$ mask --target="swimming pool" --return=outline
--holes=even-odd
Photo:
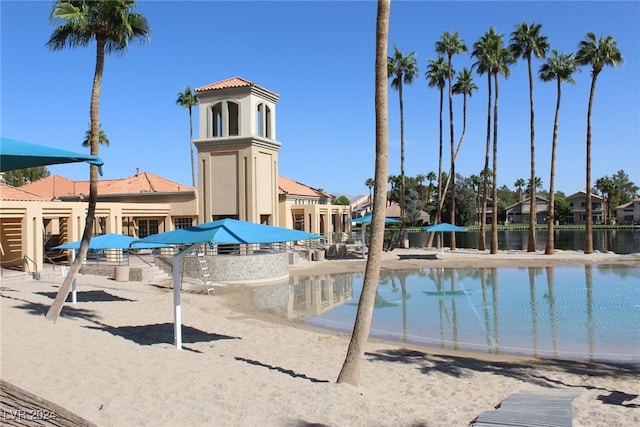
[[[483,268],[463,269],[429,268],[414,270],[381,271],[371,328],[371,337],[428,346],[471,351],[580,360],[640,363],[640,267],[613,265],[589,265],[540,268]],[[255,302],[266,311],[328,329],[351,332],[364,277],[363,273],[291,277],[289,282],[277,287],[254,289]]]

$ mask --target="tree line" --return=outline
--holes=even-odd
[[[404,201],[405,205],[404,218],[405,223],[410,226],[422,225],[421,213],[426,212],[434,219],[439,204],[438,199],[444,192],[438,191],[437,182],[448,182],[448,174],[444,172],[442,178],[436,182],[436,173],[432,172],[405,177]],[[445,199],[441,211],[443,217],[451,216],[451,210],[455,205],[455,224],[467,226],[480,224],[479,208],[483,181],[482,173],[466,177],[456,173],[456,205],[451,204],[450,198],[453,193],[449,192],[444,195]],[[615,208],[637,198],[640,187],[630,180],[628,175],[623,169],[612,175],[597,178],[591,191],[602,198],[606,206],[603,221],[609,224],[615,219]],[[503,185],[497,189],[498,198],[497,209],[499,223],[506,220],[506,208],[526,198],[531,192],[531,181],[520,178],[513,183],[513,188]],[[564,192],[557,191],[554,196],[555,219],[561,224],[569,222],[572,212]],[[400,204],[402,183],[400,175],[388,175],[387,205]],[[543,181],[541,177],[536,177],[534,183],[537,195],[551,201],[550,193],[543,188]],[[365,181],[370,197],[374,179],[369,178]],[[494,190],[489,182],[489,193]]]
[[[429,86],[439,90],[439,150],[437,180],[437,203],[435,207],[435,222],[439,223],[446,216],[453,225],[458,221],[456,205],[458,201],[456,180],[455,161],[464,139],[466,127],[467,99],[479,88],[473,81],[473,73],[485,77],[488,93],[485,155],[481,175],[482,184],[480,190],[482,203],[478,249],[485,250],[485,229],[488,199],[500,203],[499,187],[497,183],[498,165],[499,83],[510,76],[512,66],[519,60],[526,61],[528,74],[530,123],[530,183],[536,181],[535,156],[534,76],[533,59],[544,60],[538,70],[538,78],[544,82],[555,82],[557,96],[553,127],[552,151],[548,193],[550,201],[547,254],[553,254],[553,224],[556,219],[555,204],[555,170],[562,83],[576,84],[572,75],[579,71],[581,66],[590,67],[591,81],[587,114],[585,185],[586,191],[586,235],[584,253],[593,253],[592,234],[591,128],[593,100],[598,76],[606,66],[615,67],[625,61],[615,39],[611,36],[597,37],[591,32],[586,33],[584,40],[580,41],[576,52],[563,53],[551,48],[549,40],[542,32],[542,24],[521,22],[515,25],[507,40],[492,26],[469,47],[457,32],[443,32],[440,39],[435,42],[436,59],[429,59],[425,76]],[[419,70],[415,51],[406,55],[395,45],[387,60],[387,69],[392,88],[398,91],[400,126],[400,175],[398,179],[400,212],[404,218],[408,196],[407,180],[404,173],[404,121],[403,88],[418,78]],[[445,88],[447,94],[450,162],[448,172],[443,170],[443,151],[444,129],[443,111]],[[462,127],[457,145],[454,136],[453,95],[463,95]],[[470,68],[465,67],[456,72],[453,63],[453,56],[469,53],[474,62]],[[494,255],[498,251],[497,215],[491,215],[491,233],[490,252]],[[530,215],[527,251],[535,251],[535,215]],[[536,201],[537,185],[528,186],[528,198]],[[455,251],[455,236],[451,236],[451,249]],[[443,206],[448,199],[448,209]]]

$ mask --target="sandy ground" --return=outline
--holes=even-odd
[[[54,324],[43,318],[61,282],[30,281],[1,284],[1,378],[53,402],[101,426],[313,426],[466,426],[483,412],[492,409],[511,394],[523,391],[575,390],[580,394],[574,401],[574,426],[631,426],[640,425],[640,366],[592,364],[445,351],[370,340],[359,386],[335,383],[345,356],[349,337],[344,334],[316,330],[248,313],[238,307],[231,288],[213,295],[206,295],[201,288],[186,284],[182,298],[184,351],[173,348],[173,294],[167,283],[118,282],[97,276],[78,276],[79,303],[66,305],[59,320]],[[576,252],[559,252],[552,257],[537,253],[502,253],[495,255],[473,251],[437,252],[431,251],[398,249],[384,254],[383,268],[417,268],[436,265],[445,267],[558,265],[592,263],[628,263],[640,266],[640,257],[600,253],[586,256]],[[291,268],[291,275],[356,271],[364,271],[364,260],[342,259],[329,261],[301,262]]]

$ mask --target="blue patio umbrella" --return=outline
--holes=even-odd
[[[448,223],[441,223],[428,226],[423,229],[428,232],[441,232],[441,242],[442,240],[442,232],[467,232],[469,229],[462,227],[458,226]],[[444,245],[442,248],[442,252],[444,252]]]
[[[60,149],[39,145],[24,142],[6,138],[0,138],[0,172],[22,169],[38,166],[79,162],[86,162],[98,166],[101,175],[103,162],[99,157],[90,155],[77,153]]]
[[[372,214],[368,214],[362,217],[352,219],[351,222],[354,223],[368,224],[371,223],[372,218]],[[386,217],[385,218],[385,223],[401,223],[401,221],[397,219]]]
[[[93,250],[122,249],[139,249],[162,248],[172,247],[168,244],[150,243],[131,243],[139,239],[134,237],[113,233],[109,233],[102,235],[92,237],[89,243],[88,249]],[[79,249],[81,241],[75,241],[66,243],[54,247],[51,249]]]
[[[108,234],[92,237],[89,243],[88,250],[98,250],[119,249],[123,250],[132,249],[162,248],[171,247],[171,246],[163,244],[154,244],[150,243],[144,244],[132,243],[136,238],[124,235],[112,233],[108,233]],[[80,247],[81,241],[75,241],[59,245],[52,248],[60,250],[71,249],[78,250]],[[75,303],[77,299],[75,278],[72,284],[72,302]],[[73,254],[75,258],[75,251]]]
[[[207,243],[212,244],[256,244],[277,243],[304,240],[320,239],[321,236],[303,231],[254,223],[228,218],[185,228],[148,236],[142,239],[136,240],[136,243],[189,244]]]
[[[361,217],[352,219],[351,222],[357,224],[362,224],[361,235],[362,242],[361,251],[363,258],[365,254],[364,250],[365,244],[365,237],[366,233],[365,232],[367,224],[370,224],[372,219],[372,214],[368,214]],[[401,221],[397,219],[385,217],[385,224],[392,223],[401,223]]]
[[[425,227],[425,231],[432,232],[467,232],[469,229],[462,227],[450,224],[451,223],[440,223],[429,226]]]
[[[212,244],[245,244],[278,243],[303,240],[319,239],[321,236],[303,231],[259,224],[227,218],[195,226],[152,235],[134,242],[139,243],[155,243],[189,245],[173,257],[174,321],[174,337],[176,349],[182,349],[181,318],[180,283],[182,272],[182,258],[189,253],[194,246],[205,243]]]

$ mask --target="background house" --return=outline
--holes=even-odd
[[[625,224],[640,224],[640,197],[630,202],[616,207],[616,218],[618,223]]]
[[[571,218],[574,224],[584,224],[586,221],[586,191],[583,190],[566,197],[566,200],[569,204],[572,212],[572,216]],[[604,207],[603,198],[595,194],[591,194],[592,214],[592,224],[599,224],[603,222]]]
[[[530,219],[532,208],[531,198],[529,197],[507,207],[506,210],[506,218],[509,223],[520,224],[528,224]],[[536,202],[534,211],[535,217],[535,223],[540,224],[546,222],[549,215],[549,200],[540,196],[536,196]]]

